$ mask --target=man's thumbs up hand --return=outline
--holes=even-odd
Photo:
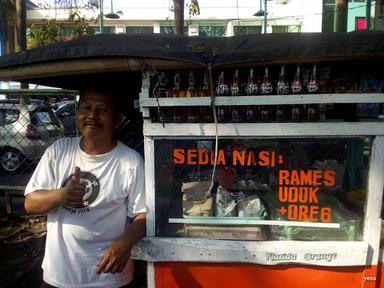
[[[85,194],[85,185],[81,184],[80,183],[80,178],[81,172],[80,168],[76,166],[74,169],[74,172],[71,179],[69,180],[64,188],[63,198],[63,204],[67,206],[74,207],[78,207],[83,201],[83,197]]]
[[[76,182],[80,183],[80,176],[81,172],[80,167],[76,166],[75,165],[74,171],[74,175],[73,173],[72,180],[73,178]]]

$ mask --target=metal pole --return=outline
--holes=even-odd
[[[269,0],[264,0],[265,5],[264,18],[264,34],[268,33],[267,32],[267,1]]]
[[[100,0],[100,32],[99,30],[100,34],[103,34],[103,0]]]
[[[366,30],[371,30],[371,0],[367,0],[366,5]]]

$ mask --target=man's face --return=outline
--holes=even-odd
[[[93,139],[95,140],[100,139],[108,141],[112,139],[114,130],[118,127],[119,121],[113,106],[112,100],[108,97],[95,91],[89,91],[82,95],[80,100],[76,118],[77,125],[84,138]]]

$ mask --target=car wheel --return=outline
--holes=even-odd
[[[0,154],[0,160],[1,168],[6,172],[11,173],[17,171],[21,167],[22,159],[22,154],[18,150],[9,148],[11,149],[6,149],[1,151]]]

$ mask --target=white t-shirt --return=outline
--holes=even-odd
[[[130,260],[122,273],[106,273],[96,274],[96,265],[105,249],[109,246],[124,233],[128,217],[132,217],[138,213],[145,212],[144,187],[144,166],[142,158],[137,152],[119,142],[113,150],[105,154],[99,155],[89,155],[80,149],[80,138],[64,138],[57,141],[46,150],[30,180],[26,188],[25,195],[37,190],[47,190],[61,188],[71,177],[75,166],[80,167],[81,171],[80,181],[87,186],[82,206],[75,208],[62,206],[49,212],[47,219],[47,234],[45,255],[42,266],[44,273],[44,281],[54,286],[61,287],[120,287],[129,283],[133,276],[133,264]]]

